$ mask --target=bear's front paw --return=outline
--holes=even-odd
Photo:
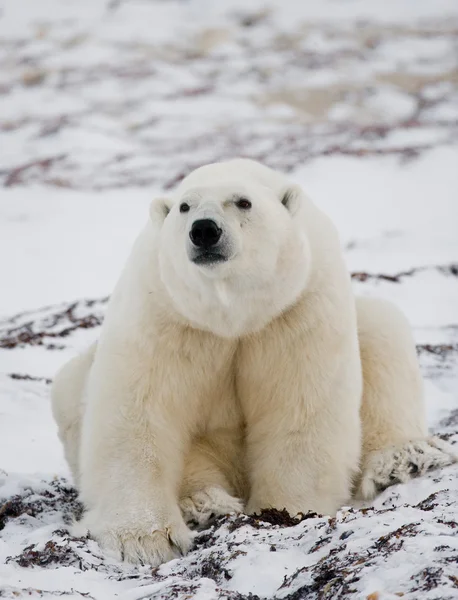
[[[454,448],[436,437],[430,437],[423,440],[410,442],[398,447],[392,447],[370,453],[363,464],[361,480],[355,496],[360,499],[369,500],[388,487],[398,483],[404,483],[415,477],[421,476],[430,471],[450,465],[458,461],[458,457],[454,452]]]
[[[186,554],[192,546],[194,535],[183,521],[179,522],[169,523],[160,527],[153,525],[148,529],[146,520],[135,524],[103,523],[91,518],[90,512],[85,515],[81,524],[98,543],[105,552],[118,560],[134,563],[147,564],[158,566],[163,563]]]
[[[243,504],[241,500],[232,496],[221,487],[217,486],[209,486],[195,492],[185,497],[181,498],[179,505],[186,523],[196,525],[201,527],[207,524],[214,517],[234,513],[239,513],[243,511]]]

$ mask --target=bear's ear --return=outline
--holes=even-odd
[[[281,202],[285,207],[292,215],[296,214],[300,206],[303,192],[300,186],[295,184],[290,185],[281,192]]]
[[[150,205],[150,217],[153,223],[162,224],[165,219],[170,211],[171,207],[171,200],[163,197],[153,199]]]

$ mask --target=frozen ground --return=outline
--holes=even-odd
[[[458,7],[455,0],[238,1],[94,0],[22,0],[2,3],[0,19],[0,251],[0,597],[125,599],[156,598],[283,598],[458,599],[458,469],[450,468],[383,493],[372,506],[344,509],[334,518],[311,516],[298,523],[281,514],[264,515],[263,520],[243,517],[223,519],[199,537],[191,555],[157,569],[129,567],[105,560],[94,542],[69,536],[68,523],[78,506],[50,415],[48,382],[61,364],[97,336],[106,302],[133,239],[146,217],[149,198],[172,187],[191,167],[232,155],[248,155],[289,171],[338,225],[357,293],[390,297],[406,311],[414,327],[426,388],[430,427],[455,444],[458,440]]]

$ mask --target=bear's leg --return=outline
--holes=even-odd
[[[88,374],[94,358],[96,343],[95,343],[82,354],[71,359],[58,372],[54,379],[51,391],[51,400],[53,416],[58,426],[58,435],[63,445],[65,457],[70,467],[75,484],[78,485],[79,479],[79,455],[82,417],[84,410],[84,391]]]
[[[322,312],[330,306],[318,295],[308,297],[256,335],[246,337],[240,344],[237,354],[237,388],[246,423],[247,459],[250,493],[246,511],[257,514],[263,508],[287,509],[290,514],[313,511],[323,514],[332,514],[344,503],[350,499],[353,480],[360,461],[360,408],[362,384],[361,368],[356,331],[356,316],[350,308],[346,321],[340,313],[335,327],[329,325],[330,317]],[[305,323],[304,315],[316,315],[310,327]]]
[[[246,496],[246,485],[244,481],[243,456],[243,428],[237,424],[234,428],[223,427],[194,442],[185,463],[183,482],[181,487],[179,504],[186,523],[202,527],[206,525],[213,517],[231,513],[237,513],[243,511],[243,502],[240,498]]]
[[[191,389],[183,389],[184,383],[191,381],[178,355],[163,368],[164,358],[138,352],[147,348],[146,344],[131,345],[123,340],[123,347],[110,339],[99,342],[88,383],[81,435],[80,468],[80,495],[86,510],[79,525],[98,541],[103,549],[118,559],[136,563],[148,563],[155,566],[187,552],[191,546],[193,535],[184,522],[178,504],[178,491],[185,457],[198,414],[197,406],[198,398]]]
[[[416,355],[415,346],[409,324],[403,314],[392,304],[382,300],[366,298],[357,298],[358,331],[363,372],[363,399],[361,409],[363,444],[361,476],[356,489],[356,497],[370,500],[380,491],[393,484],[407,481],[430,470],[448,465],[457,460],[452,447],[436,437],[428,435],[426,424],[422,380]]]
[[[179,505],[179,498],[186,458],[196,437],[203,432],[211,431],[209,422],[215,398],[225,391],[224,382],[233,381],[234,343],[190,328],[172,324],[147,326],[148,312],[143,320],[134,321],[113,317],[113,322],[106,319],[88,381],[81,435],[80,474],[81,499],[87,509],[81,522],[104,549],[130,562],[141,562],[156,565],[186,553],[192,545],[193,534],[185,523]]]

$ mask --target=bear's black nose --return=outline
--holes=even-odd
[[[210,248],[216,245],[222,235],[222,231],[214,221],[210,219],[201,219],[195,221],[192,225],[190,233],[190,238],[194,245],[201,248],[206,249]]]

